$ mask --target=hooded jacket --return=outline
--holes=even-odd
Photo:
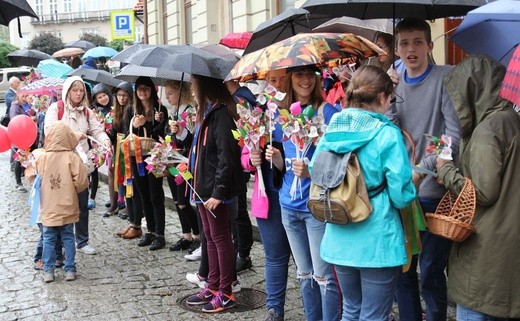
[[[103,142],[110,139],[109,138],[105,131],[104,126],[98,119],[94,112],[84,112],[84,108],[89,108],[88,104],[88,100],[85,99],[85,104],[77,107],[74,107],[68,103],[67,96],[72,84],[76,81],[80,81],[85,86],[83,81],[79,76],[74,76],[66,79],[63,85],[62,94],[62,99],[64,103],[64,111],[61,120],[70,127],[73,131],[82,133],[93,136],[98,142]],[[58,104],[57,102],[50,105],[46,113],[44,127],[44,129],[46,136],[49,129],[58,119]],[[86,153],[89,149],[88,143],[86,139],[85,139],[78,142]]]
[[[113,101],[113,96],[111,92],[107,86],[101,83],[96,85],[92,88],[91,94],[92,102],[94,108],[97,113],[101,112],[104,116],[109,113],[112,107]],[[104,93],[109,97],[109,101],[107,105],[105,106],[99,105],[96,101],[95,96],[100,93]]]
[[[491,58],[479,55],[469,57],[458,64],[446,77],[445,85],[461,122],[462,134],[459,157],[462,173],[451,163],[445,164],[438,172],[439,178],[450,191],[459,193],[465,181],[464,177],[471,178],[475,187],[477,204],[473,222],[476,231],[463,242],[453,244],[449,259],[448,294],[456,303],[488,315],[505,318],[520,318],[520,216],[518,212],[520,208],[520,199],[517,194],[520,184],[520,118],[509,103],[498,96],[505,73],[505,67]]]
[[[368,190],[380,185],[386,179],[387,185],[383,191],[370,199],[373,209],[371,215],[364,221],[343,225],[327,223],[321,244],[320,253],[323,260],[330,263],[345,266],[371,268],[392,267],[404,265],[408,262],[405,246],[405,237],[398,210],[407,206],[416,198],[416,192],[412,180],[412,171],[400,130],[387,119],[384,115],[355,108],[346,108],[332,117],[326,132],[319,142],[314,155],[318,155],[321,150],[333,151],[341,154],[354,151],[358,158],[366,185]],[[315,156],[308,167],[311,172],[314,165]]]
[[[60,121],[53,124],[49,129],[46,136],[45,147],[45,153],[38,158],[36,162],[36,168],[38,173],[42,178],[40,194],[40,215],[41,221],[44,226],[61,226],[79,221],[79,204],[77,194],[88,188],[89,180],[88,182],[87,170],[80,158],[74,151],[78,141],[73,131],[67,125]]]
[[[88,69],[96,69],[96,65],[95,58],[90,56],[86,58],[84,64],[79,68]]]

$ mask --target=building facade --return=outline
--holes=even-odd
[[[111,42],[111,34],[110,13],[114,10],[126,10],[133,9],[137,0],[27,0],[40,19],[25,17],[20,18],[22,33],[22,38],[19,37],[16,19],[11,22],[9,27],[10,33],[10,43],[22,49],[27,48],[31,39],[43,32],[49,32],[61,37],[64,43],[76,40],[84,33],[89,33],[101,35]],[[141,22],[137,19],[135,21],[135,42],[141,42],[144,28]]]

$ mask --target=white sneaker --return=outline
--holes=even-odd
[[[198,273],[187,273],[186,275],[186,279],[191,283],[195,284],[200,288],[202,289],[206,287],[207,284],[206,279],[199,277]]]
[[[77,248],[77,251],[88,255],[95,255],[97,252],[93,247],[87,244],[86,246],[79,248]]]
[[[233,293],[237,293],[241,291],[241,285],[240,280],[238,274],[237,276],[237,280],[232,282],[232,291]]]
[[[194,261],[201,260],[201,247],[198,248],[190,254],[184,256],[186,260],[190,261]]]

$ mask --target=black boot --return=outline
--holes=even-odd
[[[158,235],[157,235],[150,245],[149,250],[152,251],[158,250],[164,248],[166,244],[165,241],[164,236]]]
[[[137,246],[142,247],[151,245],[154,240],[157,237],[152,233],[146,233],[143,238],[140,239]]]

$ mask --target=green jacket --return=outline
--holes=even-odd
[[[462,133],[460,148],[460,173],[451,162],[445,165],[439,170],[439,178],[448,189],[454,192],[459,192],[464,184],[464,177],[470,178],[474,182],[477,199],[477,205],[473,223],[477,231],[462,243],[454,243],[449,257],[448,278],[448,293],[452,300],[466,307],[495,317],[520,318],[520,198],[518,194],[520,187],[520,118],[508,102],[499,98],[499,93],[505,73],[505,67],[487,56],[475,55],[464,60],[446,76],[445,85],[461,121]]]

